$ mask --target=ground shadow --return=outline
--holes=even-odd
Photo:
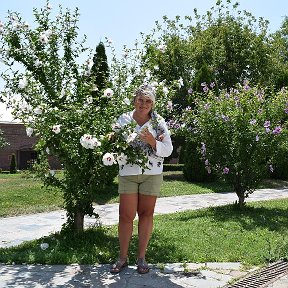
[[[0,265],[1,279],[1,284],[5,287],[66,287],[93,287],[97,288],[106,287],[113,288],[130,287],[149,287],[153,288],[166,287],[183,287],[171,281],[171,275],[159,273],[152,269],[147,275],[139,275],[136,271],[134,267],[130,267],[119,274],[113,276],[109,271],[109,265],[81,265],[75,264],[73,265],[7,265]]]

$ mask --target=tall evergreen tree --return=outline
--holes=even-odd
[[[105,48],[103,42],[100,42],[96,48],[96,53],[94,54],[93,61],[93,65],[91,71],[91,75],[95,80],[95,86],[97,87],[98,91],[100,91],[105,88],[107,88],[108,81],[109,77],[109,69]]]

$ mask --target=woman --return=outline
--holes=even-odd
[[[149,85],[141,85],[135,94],[134,101],[135,110],[122,115],[118,120],[118,124],[123,127],[132,123],[136,124],[135,130],[137,136],[132,146],[141,147],[148,157],[147,168],[143,172],[141,166],[129,164],[120,165],[119,174],[119,192],[120,196],[118,232],[120,247],[120,255],[118,260],[111,268],[111,273],[119,273],[122,269],[128,265],[128,249],[133,230],[133,221],[137,213],[139,218],[138,231],[138,258],[136,263],[138,273],[143,274],[149,272],[149,267],[145,259],[145,255],[148,244],[153,228],[153,217],[156,200],[160,193],[160,189],[163,179],[163,163],[164,157],[171,155],[173,148],[169,132],[163,118],[158,115],[153,110],[155,103],[155,93],[153,87]]]

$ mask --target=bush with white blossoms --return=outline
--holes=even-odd
[[[227,92],[223,90],[218,97],[211,88],[206,89],[206,97],[198,98],[195,110],[186,111],[185,117],[187,124],[187,134],[193,141],[197,141],[200,154],[208,172],[216,171],[232,185],[239,199],[240,207],[244,204],[245,198],[256,189],[260,181],[273,169],[274,159],[280,146],[284,143],[288,141],[288,132],[287,128],[288,113],[287,109],[288,103],[288,91],[284,89],[275,95],[270,95],[263,90],[249,87],[248,83],[244,81],[244,85],[238,87]]]
[[[113,125],[121,114],[133,109],[131,105],[132,95],[138,85],[151,80],[146,77],[146,73],[139,68],[141,57],[136,53],[129,52],[124,59],[117,60],[113,55],[110,72],[110,87],[106,87],[98,93],[92,93],[97,90],[91,70],[93,65],[93,51],[84,46],[86,41],[78,38],[78,30],[77,23],[79,15],[78,9],[72,12],[59,6],[59,14],[54,17],[54,12],[48,1],[42,10],[33,9],[35,20],[32,26],[28,25],[17,12],[9,12],[6,21],[1,20],[0,51],[0,61],[5,64],[7,69],[1,75],[5,83],[5,89],[1,92],[0,99],[13,109],[13,115],[25,124],[27,136],[37,136],[39,140],[36,147],[39,160],[36,165],[40,166],[43,179],[47,185],[55,185],[63,191],[64,199],[64,207],[67,212],[67,222],[65,226],[80,232],[83,228],[84,215],[95,215],[93,205],[94,194],[113,180],[117,173],[117,165],[110,165],[125,160],[132,162],[141,159],[145,159],[145,155],[137,157],[138,151],[133,150],[125,137],[118,137],[113,130]],[[48,155],[55,155],[63,165],[64,177],[60,179],[53,173],[49,173],[50,169],[47,160]],[[121,133],[127,136],[130,132],[130,128],[126,128]],[[161,107],[167,107],[168,96],[165,103],[158,102]]]

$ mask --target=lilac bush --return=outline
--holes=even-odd
[[[228,91],[222,91],[218,97],[214,92],[211,85],[203,85],[203,88],[206,93],[206,97],[197,97],[195,110],[186,112],[184,116],[188,125],[193,128],[187,131],[188,137],[197,141],[200,153],[208,173],[215,171],[233,186],[238,197],[240,206],[244,204],[246,197],[256,189],[258,184],[267,174],[273,170],[274,159],[280,146],[288,140],[287,119],[287,109],[288,93],[286,89],[282,89],[279,93],[270,95],[261,89],[249,87],[248,83],[246,80],[242,85]]]

